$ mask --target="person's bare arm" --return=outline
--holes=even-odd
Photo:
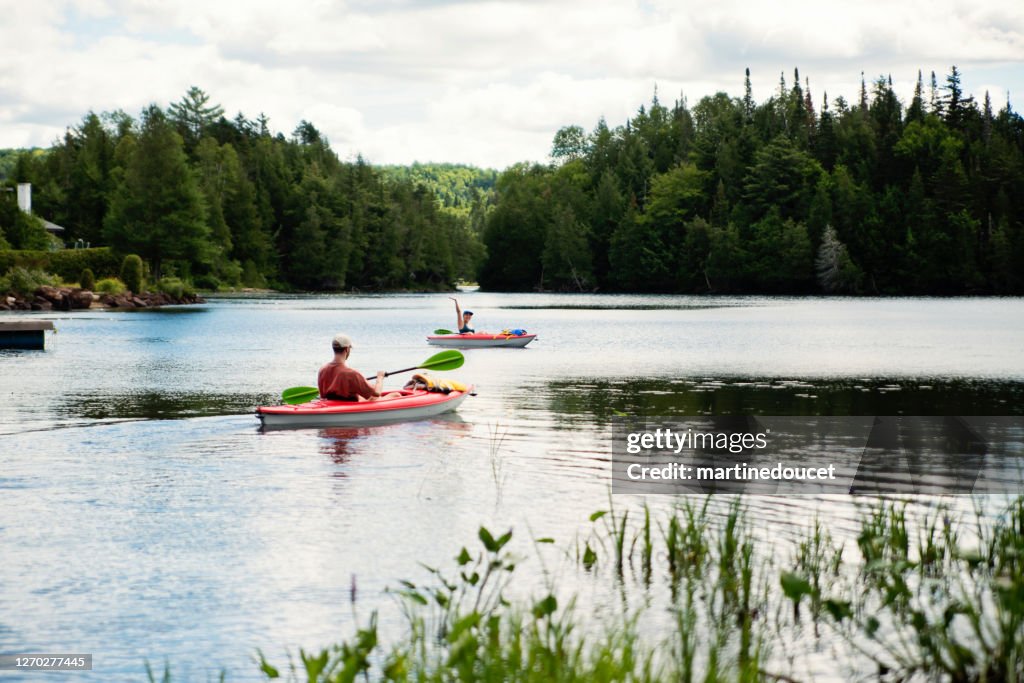
[[[462,317],[462,313],[457,299],[453,297],[448,297],[455,302],[455,307],[457,318],[456,332],[460,332],[463,326]]]
[[[378,370],[377,372],[375,384],[371,389],[372,395],[366,398],[371,402],[377,400],[383,396],[383,383],[386,372],[382,370]]]

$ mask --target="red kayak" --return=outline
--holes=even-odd
[[[401,396],[373,401],[337,401],[326,399],[318,399],[298,405],[282,405],[257,408],[257,415],[264,427],[307,427],[364,425],[427,418],[456,410],[463,400],[473,392],[473,386],[464,391],[453,390],[449,393],[420,390],[400,390]]]

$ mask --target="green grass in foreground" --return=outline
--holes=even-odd
[[[561,594],[550,578],[533,600],[507,599],[516,589],[518,559],[506,549],[513,532],[497,535],[482,527],[475,550],[463,548],[448,571],[430,567],[425,583],[404,582],[395,592],[406,618],[404,633],[396,642],[383,643],[375,612],[351,639],[319,652],[304,653],[283,672],[287,679],[322,683],[361,680],[426,681],[793,681],[808,677],[809,657],[826,651],[832,677],[887,680],[1024,681],[1024,500],[1021,496],[999,515],[978,512],[969,526],[949,517],[943,509],[909,522],[906,504],[881,500],[863,514],[854,557],[815,520],[796,543],[791,557],[779,560],[757,552],[768,544],[756,540],[748,514],[737,499],[724,518],[708,515],[708,497],[701,505],[688,501],[657,519],[645,508],[641,518],[611,509],[591,515],[592,531],[567,551],[578,571],[608,582],[614,594],[649,597],[636,608],[606,609],[585,616],[574,595]],[[282,672],[261,655],[260,670],[270,679],[282,678]],[[651,614],[661,619],[656,630],[642,625]],[[538,559],[543,562],[541,548],[553,540],[537,538]]]

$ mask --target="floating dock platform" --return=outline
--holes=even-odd
[[[55,329],[52,320],[0,320],[0,349],[44,350],[45,344],[45,331],[51,331]]]

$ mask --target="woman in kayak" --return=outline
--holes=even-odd
[[[459,334],[464,334],[473,333],[476,331],[470,325],[473,316],[473,312],[468,310],[462,312],[457,299],[453,297],[448,297],[455,302],[455,306],[457,317],[457,326]]]
[[[382,396],[385,371],[379,370],[376,375],[375,385],[371,386],[361,373],[346,364],[352,349],[352,340],[346,334],[337,334],[332,341],[332,348],[334,352],[334,360],[320,368],[318,376],[318,387],[320,396],[327,399],[345,401],[371,401],[383,398],[390,398],[401,395],[397,391]]]

